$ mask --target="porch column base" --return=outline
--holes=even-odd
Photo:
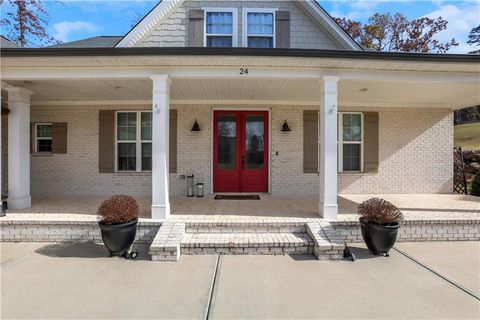
[[[154,219],[165,219],[169,217],[170,215],[170,203],[168,203],[164,205],[152,205],[151,208],[151,218]]]
[[[336,220],[338,213],[338,205],[336,204],[325,204],[320,202],[319,205],[319,212],[321,217],[327,220],[332,221]]]
[[[16,198],[8,198],[8,208],[11,209],[21,209],[30,208],[31,206],[31,196],[24,196],[26,197]]]

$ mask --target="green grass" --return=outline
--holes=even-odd
[[[476,150],[480,150],[480,122],[476,123],[457,125],[454,128],[454,140],[455,146],[459,146],[463,149]]]

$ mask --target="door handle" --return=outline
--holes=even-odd
[[[245,156],[242,156],[241,158],[242,164],[242,168],[244,171],[245,167]]]

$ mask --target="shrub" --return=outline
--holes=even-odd
[[[477,172],[473,180],[471,188],[471,194],[475,196],[480,196],[480,171],[478,172]]]
[[[100,223],[107,225],[110,225],[126,223],[133,221],[138,218],[139,210],[138,204],[134,198],[130,196],[124,195],[115,195],[102,202],[98,210],[98,214],[102,217]]]
[[[358,214],[364,218],[369,222],[381,225],[386,225],[399,222],[399,221],[403,220],[403,216],[399,209],[391,203],[383,199],[379,198],[371,198],[361,203],[358,207]]]

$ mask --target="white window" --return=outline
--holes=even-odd
[[[116,167],[117,171],[151,171],[152,163],[152,112],[144,111],[127,111],[125,112],[117,112],[116,117]]]
[[[35,126],[35,152],[38,153],[51,153],[52,151],[52,123],[36,123]]]
[[[244,9],[243,14],[243,46],[247,47],[264,48],[275,48],[275,9]]]
[[[338,118],[338,171],[343,172],[348,171],[359,172],[363,171],[363,146],[364,142],[363,135],[363,113],[357,112],[351,112],[349,113],[339,113]]]
[[[205,37],[204,42],[206,47],[237,47],[237,10],[230,8],[204,8],[205,16],[205,33],[204,31]]]

